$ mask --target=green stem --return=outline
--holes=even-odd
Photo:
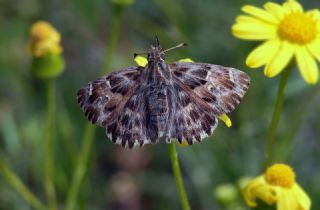
[[[102,73],[105,74],[109,72],[112,65],[113,52],[114,52],[116,45],[118,41],[121,19],[123,12],[123,7],[114,6],[113,9],[113,19],[110,37],[109,38],[107,49],[105,60],[105,63],[103,68]]]
[[[277,97],[271,121],[267,138],[267,142],[265,150],[264,163],[263,165],[265,169],[271,162],[271,160],[272,156],[271,156],[275,139],[277,129],[281,114],[283,104],[285,95],[285,90],[287,83],[288,79],[293,68],[293,65],[290,65],[282,72],[280,82],[278,89]]]
[[[67,199],[66,210],[71,210],[75,209],[76,205],[76,199],[79,192],[80,187],[82,183],[87,170],[88,158],[89,160],[92,144],[94,139],[95,131],[95,127],[92,125],[88,123],[85,129],[83,143],[82,149],[77,163],[75,171],[73,175],[71,184],[70,188],[68,192]]]
[[[54,184],[53,180],[54,170],[54,126],[55,118],[54,120],[55,112],[55,83],[53,79],[50,79],[46,81],[47,100],[47,128],[45,146],[45,190],[48,202],[48,206],[49,210],[56,210],[57,208],[57,204]]]
[[[277,151],[274,152],[277,154],[277,160],[281,160],[282,161],[286,159],[288,155],[288,154],[292,148],[291,143],[299,130],[299,129],[303,123],[307,112],[308,112],[309,108],[314,101],[316,96],[318,96],[320,92],[320,89],[318,85],[318,88],[313,88],[311,92],[309,94],[305,94],[300,100],[302,103],[298,105],[298,107],[294,109],[290,112],[295,114],[290,115],[293,116],[289,119],[290,123],[290,127],[287,129],[287,133],[284,136],[279,147],[277,144]]]
[[[68,192],[67,199],[66,210],[71,210],[75,209],[77,197],[79,193],[80,188],[87,170],[87,166],[88,160],[90,156],[90,152],[92,147],[92,143],[95,135],[95,127],[88,123],[86,127],[84,132],[84,136],[82,150],[79,156],[74,174],[73,175],[71,185]],[[115,6],[113,13],[113,23],[110,38],[108,42],[109,45],[107,49],[106,58],[105,64],[102,70],[103,75],[108,72],[110,68],[114,50],[117,44],[120,25],[122,14],[123,8],[119,8]]]
[[[29,190],[27,186],[25,186],[21,180],[19,178],[7,165],[4,161],[0,159],[0,171],[2,171],[3,175],[12,186],[14,188],[18,191],[21,195],[34,209],[39,210],[43,210],[47,209],[45,207],[37,197]]]
[[[180,168],[177,151],[176,150],[176,146],[174,141],[173,143],[169,144],[169,149],[172,167],[175,178],[176,183],[179,195],[179,197],[182,207],[183,210],[190,210],[190,207],[186,192],[185,191],[185,190],[181,173]]]

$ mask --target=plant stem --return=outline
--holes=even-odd
[[[283,104],[285,95],[285,90],[287,83],[289,77],[294,65],[289,65],[281,74],[280,84],[279,85],[278,90],[277,97],[273,113],[272,118],[269,129],[267,138],[267,142],[265,150],[264,163],[263,165],[264,169],[270,165],[271,161],[271,156],[275,139],[277,128],[280,118]]]
[[[76,205],[76,200],[80,187],[82,183],[87,170],[88,160],[90,156],[90,152],[92,147],[92,144],[94,139],[95,131],[95,127],[92,125],[88,123],[85,129],[82,149],[73,175],[71,184],[70,188],[68,192],[66,210],[71,210],[75,209]]]
[[[3,175],[7,180],[21,195],[34,209],[40,210],[44,210],[46,209],[44,205],[41,202],[28,188],[28,187],[23,184],[23,183],[19,178],[7,165],[1,158],[0,161],[0,171],[2,171]]]
[[[78,159],[74,174],[73,175],[70,188],[68,192],[67,199],[66,210],[71,210],[75,209],[77,197],[79,193],[80,188],[87,170],[88,160],[90,156],[90,153],[95,134],[95,127],[88,123],[86,126],[84,133],[83,144],[81,152]],[[122,14],[123,14],[123,8],[121,7],[114,6],[113,11],[113,21],[111,30],[111,34],[108,42],[108,46],[106,54],[105,63],[101,73],[106,74],[110,70],[111,64],[113,57],[113,53],[117,43]]]
[[[105,63],[103,68],[102,73],[105,74],[109,71],[110,71],[110,68],[112,65],[113,52],[114,52],[116,45],[118,41],[121,19],[123,12],[123,7],[113,6],[113,19],[110,37],[109,38],[107,49],[105,60]]]
[[[182,207],[183,210],[190,210],[190,207],[186,192],[184,187],[183,180],[181,174],[180,168],[177,151],[176,152],[176,147],[175,142],[171,142],[173,143],[169,144],[169,150],[171,161],[173,171],[175,178],[176,183],[179,195],[179,197]]]
[[[47,100],[47,127],[45,147],[45,189],[48,202],[48,209],[51,210],[56,210],[57,208],[57,203],[56,199],[54,183],[53,184],[54,166],[54,126],[55,118],[54,120],[55,112],[55,83],[53,79],[50,79],[46,81]]]

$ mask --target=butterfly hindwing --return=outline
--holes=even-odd
[[[169,129],[169,142],[172,139],[177,139],[180,143],[184,140],[189,144],[198,143],[207,136],[211,135],[218,124],[217,118],[210,112],[208,108],[205,104],[200,102],[198,98],[194,97],[185,90],[183,85],[181,86],[177,84],[173,89],[175,98],[174,103],[173,110],[174,108],[173,114],[174,112]]]
[[[106,130],[107,135],[113,143],[121,145],[124,147],[128,147],[131,148],[135,146],[142,146],[146,144],[150,143],[150,139],[147,135],[146,126],[146,118],[145,96],[142,91],[141,93],[137,93],[133,94],[131,98],[127,102],[119,114],[116,118],[111,124],[107,125]]]

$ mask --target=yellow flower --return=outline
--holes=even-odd
[[[61,36],[60,35],[52,25],[47,22],[43,21],[38,21],[32,25],[30,33],[30,37],[29,48],[32,55],[36,57],[42,57],[51,53],[56,54],[58,54],[62,52],[62,48],[60,45]]]
[[[144,57],[139,55],[137,56],[136,57],[135,55],[134,60],[137,64],[139,66],[143,67],[147,66],[148,62],[148,60]]]
[[[139,55],[137,56],[135,56],[134,60],[139,66],[144,67],[148,64],[148,60],[144,57]],[[217,118],[221,119],[220,120],[224,122],[227,127],[231,127],[232,126],[232,122],[230,118],[225,114],[223,114]],[[188,58],[183,58],[185,59],[181,59],[177,62],[195,62],[192,59]],[[181,144],[183,146],[189,145],[188,144],[188,143],[183,141]]]
[[[227,127],[231,127],[232,126],[232,122],[230,118],[225,114],[223,114],[217,118],[221,119],[220,120],[224,122]]]
[[[233,35],[239,38],[247,40],[262,40],[266,41],[252,51],[248,56],[245,63],[252,68],[257,68],[265,65],[264,74],[268,77],[273,77],[279,74],[290,62],[294,57],[298,65],[301,75],[308,84],[315,84],[318,80],[318,68],[316,60],[320,61],[320,12],[316,9],[305,12],[301,5],[296,0],[288,0],[282,5],[271,2],[264,4],[264,9],[249,5],[242,6],[242,11],[248,14],[237,16],[236,22],[232,27]]]
[[[192,59],[188,58],[183,58],[185,59],[180,59],[179,62],[194,62]]]
[[[247,204],[251,207],[257,207],[257,199],[261,200],[269,205],[273,205],[276,204],[278,210],[309,210],[311,206],[311,202],[307,194],[303,190],[295,181],[295,174],[291,167],[287,165],[283,164],[275,164],[268,168],[264,174],[259,176],[251,181],[244,187],[243,192],[244,197]]]

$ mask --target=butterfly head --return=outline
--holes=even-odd
[[[181,43],[175,46],[164,50],[160,45],[158,37],[155,37],[156,41],[155,40],[155,44],[151,45],[151,46],[148,52],[148,61],[149,63],[160,62],[164,62],[164,59],[165,53],[171,50],[185,46],[187,46],[187,44],[185,43]]]
[[[151,46],[148,52],[148,61],[149,63],[158,62],[163,62],[164,60],[164,56],[165,54],[163,50],[160,45],[155,45],[157,46],[152,45]]]

